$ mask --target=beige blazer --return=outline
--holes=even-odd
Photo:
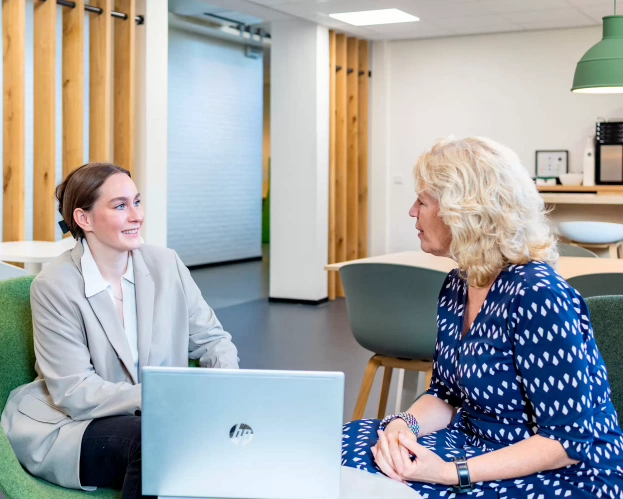
[[[122,325],[106,290],[86,299],[80,261],[84,251],[82,243],[46,266],[32,283],[31,295],[37,379],[11,392],[1,419],[2,426],[21,464],[34,475],[64,487],[82,489],[79,478],[79,462],[82,437],[91,419],[117,415],[131,415],[141,408],[140,374],[135,375],[132,354]],[[133,253],[138,326],[139,373],[142,366],[187,366],[189,358],[198,359],[203,367],[238,368],[237,351],[228,333],[223,330],[213,311],[206,303],[187,269],[173,250],[145,245]]]

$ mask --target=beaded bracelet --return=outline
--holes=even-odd
[[[381,422],[379,426],[380,430],[384,431],[388,424],[396,419],[402,419],[409,427],[416,437],[418,437],[420,429],[420,426],[415,417],[411,414],[407,412],[402,412],[400,413],[386,416]]]

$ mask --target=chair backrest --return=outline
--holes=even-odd
[[[623,273],[602,273],[600,274],[591,274],[578,276],[567,279],[568,284],[574,288],[585,298],[595,296],[618,295],[623,295]]]
[[[558,243],[558,249],[560,256],[569,257],[583,257],[598,258],[598,255],[591,251],[587,249],[582,247],[564,243]]]
[[[596,341],[607,368],[612,392],[612,401],[620,418],[623,418],[623,364],[621,360],[623,356],[623,296],[596,296],[585,299],[590,311],[592,325]]]
[[[361,346],[375,353],[387,356],[418,360],[429,360],[433,357],[437,333],[437,302],[442,285],[447,274],[443,272],[403,265],[366,263],[344,265],[340,270],[340,274],[344,288],[349,319],[354,337]]]
[[[32,381],[37,376],[34,370],[35,358],[33,344],[33,333],[30,302],[30,286],[35,276],[29,276],[0,281],[0,413],[3,409],[9,394],[14,388]]]

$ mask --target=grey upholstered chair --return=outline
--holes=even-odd
[[[568,278],[567,282],[574,288],[585,298],[596,296],[615,295],[623,295],[623,273],[603,273],[599,274],[589,274]]]
[[[570,244],[564,243],[559,243],[558,248],[560,255],[566,257],[585,257],[598,258],[598,255],[591,251],[585,248],[578,246]]]
[[[446,273],[412,266],[369,263],[356,263],[343,266],[340,270],[341,279],[344,287],[347,309],[353,335],[359,344],[374,353],[367,366],[353,416],[353,420],[362,418],[377,370],[383,365],[384,373],[378,415],[384,417],[393,368],[427,372],[425,385],[429,386],[432,373],[432,362],[437,334],[437,301]]]

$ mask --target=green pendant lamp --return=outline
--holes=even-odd
[[[591,93],[596,94],[623,93],[623,16],[616,16],[616,0],[614,0],[614,15],[603,17],[603,39],[587,51],[577,65],[573,82],[572,91],[576,93]]]

